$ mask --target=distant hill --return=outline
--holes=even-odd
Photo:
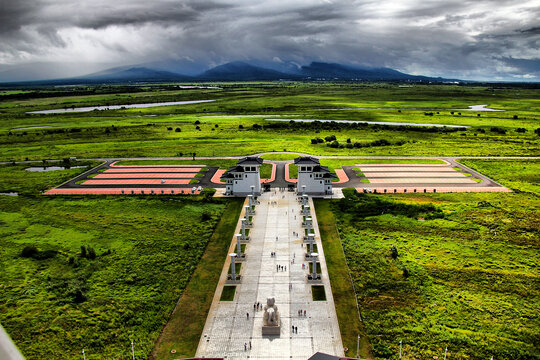
[[[272,80],[289,79],[293,78],[297,80],[298,76],[248,64],[248,63],[237,61],[228,63],[212,68],[197,76],[197,78],[201,80],[220,81],[224,80],[227,81],[253,81]]]
[[[137,82],[167,82],[202,81],[271,81],[276,80],[337,81],[392,81],[415,82],[439,82],[458,81],[460,80],[429,77],[406,74],[390,68],[375,68],[354,66],[335,63],[313,62],[311,64],[299,67],[293,64],[286,63],[277,70],[251,64],[247,62],[235,61],[214,67],[196,75],[189,76],[177,72],[167,71],[162,68],[153,68],[151,63],[145,65],[117,67],[86,75],[70,78],[35,81],[31,83],[48,84],[110,83]],[[170,66],[176,70],[181,70],[181,66]],[[194,69],[185,69],[192,74]]]
[[[148,80],[157,81],[179,81],[192,80],[192,77],[167,71],[151,69],[144,67],[128,67],[130,68],[121,67],[119,68],[114,68],[77,78],[82,80],[103,81],[150,81]]]
[[[307,78],[325,80],[349,80],[372,81],[441,81],[446,80],[441,78],[433,78],[406,74],[390,68],[380,68],[356,67],[333,63],[312,62],[309,66],[302,66],[300,70],[300,74]]]

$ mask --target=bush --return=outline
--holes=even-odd
[[[332,143],[328,144],[327,145],[332,148],[338,148],[340,145],[338,141],[333,141]]]
[[[392,245],[391,250],[391,256],[393,259],[397,259],[398,255],[398,251],[395,245]]]
[[[175,132],[181,132],[181,130],[178,126],[175,130]]]
[[[325,141],[327,142],[336,141],[336,136],[334,135],[329,136],[325,137]]]
[[[193,123],[196,125],[198,125],[202,123],[198,120],[197,120]]]
[[[21,253],[21,257],[23,257],[27,258],[32,257],[39,252],[37,248],[33,245],[29,245],[24,247]]]
[[[524,133],[528,131],[524,128],[518,128],[517,127],[516,132],[520,133]]]
[[[203,221],[203,222],[211,220],[211,214],[207,212],[203,212],[201,216],[201,221]]]

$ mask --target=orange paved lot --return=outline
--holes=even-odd
[[[112,173],[106,173],[100,174],[91,179],[111,179],[115,178],[119,179],[140,178],[190,178],[188,179],[194,178],[197,173],[136,173],[132,174],[120,173],[116,174]]]
[[[223,184],[226,182],[221,182],[220,179],[220,177],[227,171],[223,169],[218,169],[211,179],[212,184],[213,183],[219,184]]]
[[[169,195],[173,194],[177,195],[186,194],[198,194],[201,192],[196,190],[197,191],[192,192],[192,189],[176,188],[172,189],[168,188],[167,189],[153,188],[111,188],[91,189],[93,188],[82,189],[76,188],[78,189],[53,189],[48,191],[43,194],[48,195],[75,195],[98,194],[106,195],[107,194],[122,194],[122,190],[126,194],[131,195],[133,190],[133,194],[142,194],[143,191],[145,195],[146,194],[151,194],[153,190],[155,194],[164,194]]]
[[[123,180],[98,180],[90,179],[81,184],[84,185],[154,185],[161,184],[161,180],[157,179],[152,179],[130,180],[129,179]],[[189,184],[190,180],[189,179],[183,180],[177,179],[179,180],[166,180],[164,184],[180,184],[184,185]]]
[[[452,167],[446,166],[432,166],[434,167],[420,166],[416,167],[407,165],[408,166],[377,166],[372,165],[368,166],[360,166],[361,172],[383,172],[381,171],[388,172],[457,172]]]
[[[436,183],[445,184],[477,184],[469,178],[415,178],[369,178],[370,183],[377,184],[415,184],[419,183],[438,184]]]
[[[462,178],[467,176],[457,171],[453,172],[395,172],[391,171],[389,172],[364,172],[365,176],[371,179],[372,178],[398,177],[408,178],[419,177],[437,178],[438,177],[443,178],[460,177]]]
[[[340,169],[335,169],[336,175],[338,176],[339,180],[340,181],[334,182],[333,183],[333,184],[337,184],[344,183],[349,181],[349,179],[344,170]]]
[[[437,187],[435,188],[431,187],[429,188],[425,188],[427,193],[433,193],[436,188],[436,192],[440,193],[455,192],[513,192],[507,188],[501,187]],[[405,188],[407,193],[414,193],[414,188],[409,188],[398,187],[394,188],[387,188],[387,193],[394,193],[395,188],[397,193],[404,193]],[[424,188],[417,187],[416,190],[417,193],[424,193]],[[384,188],[377,188],[377,193],[384,193]],[[356,190],[359,192],[363,192],[363,188],[357,188]],[[366,188],[370,188],[367,185]]]
[[[207,166],[203,164],[197,165],[188,164],[184,165],[116,165],[117,162],[115,162],[110,165],[112,167],[116,167],[120,168],[125,167],[141,167],[139,168],[148,167],[202,167],[200,168]]]
[[[143,172],[151,173],[160,172],[181,173],[185,172],[187,173],[198,172],[203,168],[193,168],[195,167],[187,168],[171,168],[167,167],[167,168],[162,167],[158,168],[153,168],[112,168],[105,171],[104,173],[140,173],[138,172],[145,173]]]

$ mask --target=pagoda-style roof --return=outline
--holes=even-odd
[[[324,173],[323,176],[324,179],[336,179],[339,177],[336,174],[329,172],[328,173]]]
[[[237,165],[262,165],[264,161],[262,158],[253,156],[251,157],[246,157],[239,160],[238,159]]]
[[[294,161],[295,165],[319,165],[320,163],[318,159],[310,156],[306,156],[304,157],[300,157],[295,159]]]
[[[244,172],[244,167],[240,166],[232,166],[234,167],[230,167],[220,178],[221,179],[230,179],[234,178],[234,173]]]
[[[315,165],[312,172],[316,173],[330,173],[330,172],[329,168],[325,166],[317,165],[316,167]]]

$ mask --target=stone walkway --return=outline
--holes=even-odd
[[[224,357],[228,359],[307,359],[318,351],[344,357],[344,352],[325,261],[314,211],[312,214],[327,301],[312,301],[311,286],[305,279],[309,268],[306,261],[302,261],[306,247],[301,237],[293,236],[293,232],[303,235],[301,209],[294,192],[267,192],[259,197],[260,204],[256,206],[256,214],[253,219],[253,226],[249,234],[251,239],[246,248],[247,259],[243,262],[241,270],[242,279],[241,284],[237,285],[234,301],[222,302],[220,298],[230,265],[230,259],[226,261],[203,332],[196,354],[197,357]],[[262,318],[264,310],[254,311],[254,303],[259,302],[264,306],[268,297],[274,297],[280,313],[282,325],[280,336],[262,336]],[[276,265],[286,266],[286,271],[276,271]],[[306,316],[298,316],[299,309],[306,310]],[[298,327],[298,334],[292,334],[292,326]],[[235,240],[231,245],[230,252],[235,252]],[[276,252],[275,258],[271,256],[271,252]],[[311,210],[314,205],[310,199]],[[306,269],[301,269],[304,262]],[[248,350],[243,350],[246,343]],[[240,232],[240,224],[236,232]],[[245,314],[249,312],[249,320]]]

